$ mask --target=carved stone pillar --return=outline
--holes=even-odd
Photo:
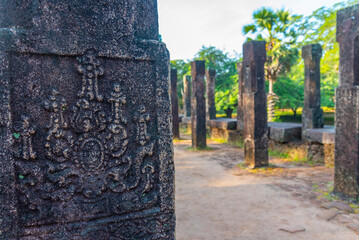
[[[215,97],[215,81],[216,71],[213,69],[209,69],[207,70],[206,71],[206,112],[207,120],[214,119],[216,118],[216,114]]]
[[[337,18],[337,40],[340,47],[339,86],[336,90],[336,120],[335,124],[336,128],[335,143],[335,169],[334,190],[345,195],[357,199],[359,196],[359,109],[359,32],[358,26],[359,22],[359,4],[355,6],[338,11]]]
[[[169,89],[169,54],[164,44],[158,41],[157,1],[153,0],[131,1],[70,1],[64,0],[48,1],[3,0],[0,4],[0,209],[0,239],[160,239],[174,239],[175,218],[174,211],[174,176]]]
[[[305,131],[308,129],[319,128],[323,128],[324,124],[323,110],[321,109],[320,90],[320,61],[322,54],[322,49],[320,44],[314,44],[302,47],[302,56],[304,60],[305,68],[305,79],[304,100],[304,104],[302,118],[302,138],[305,139]]]
[[[179,125],[179,115],[178,106],[177,87],[177,69],[171,69],[170,75],[171,85],[171,94],[172,114],[172,121],[173,137],[174,139],[178,139],[180,138]]]
[[[264,41],[251,41],[243,44],[243,66],[244,82],[243,105],[245,114],[244,117],[244,133],[245,155],[245,164],[251,168],[266,166],[268,165],[268,138],[267,115],[267,105],[265,87],[264,70],[264,66],[266,59],[266,50]]]
[[[202,148],[206,147],[206,106],[204,94],[205,94],[204,76],[205,74],[205,61],[191,61],[192,84],[192,88],[191,111],[191,118],[192,122],[191,126],[192,130],[192,148]]]

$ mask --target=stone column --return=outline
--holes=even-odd
[[[244,87],[243,70],[243,64],[242,62],[238,62],[237,65],[238,79],[238,97],[237,116],[237,130],[239,131],[243,131],[243,124],[244,119],[243,102]]]
[[[318,128],[323,128],[324,124],[323,110],[321,109],[320,90],[320,60],[322,56],[322,48],[320,44],[314,44],[302,47],[302,56],[304,60],[305,68],[305,81],[304,100],[304,104],[302,118],[302,139],[305,139],[305,130],[309,129]]]
[[[334,191],[356,199],[359,197],[359,124],[359,58],[359,30],[357,26],[359,25],[359,4],[355,6],[338,11],[337,16],[337,40],[340,47],[339,86],[336,90],[336,120],[335,124],[336,128],[335,143],[335,168]]]
[[[0,239],[159,239],[175,239],[174,190],[174,170],[171,128],[171,108],[169,90],[169,55],[164,43],[159,42],[156,0],[128,1],[100,1],[96,0],[78,1],[59,0],[55,1],[35,1],[33,5],[24,0],[2,0],[0,4],[0,206]]]
[[[243,105],[245,114],[244,117],[244,133],[245,155],[245,163],[248,167],[253,168],[260,167],[268,165],[268,138],[267,115],[267,105],[265,87],[264,70],[264,66],[266,59],[266,50],[264,41],[251,41],[243,44],[243,66],[244,82]]]
[[[206,148],[206,107],[204,94],[205,94],[204,76],[205,74],[205,61],[192,61],[191,64],[192,83],[191,114],[191,119],[192,125],[191,123],[192,135],[192,148]]]
[[[191,87],[192,89],[191,80],[191,76],[185,76],[183,77],[184,89],[183,99],[184,105],[184,117],[190,117],[191,115]]]
[[[171,81],[171,94],[172,112],[173,139],[178,139],[180,138],[179,127],[179,115],[178,106],[177,87],[177,69],[171,69],[170,75]]]
[[[216,118],[215,96],[215,79],[216,73],[215,69],[210,69],[206,70],[206,112],[207,120],[214,119]]]

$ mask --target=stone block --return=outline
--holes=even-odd
[[[316,129],[308,129],[305,134],[305,140],[310,143],[332,144],[336,143],[335,142],[335,128],[332,126],[325,126],[324,128]]]
[[[294,141],[300,141],[301,139],[302,126],[303,125],[294,123],[276,122],[269,122],[268,124],[269,134],[269,138],[278,142],[283,143]]]

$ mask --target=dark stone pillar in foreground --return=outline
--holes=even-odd
[[[175,218],[174,211],[174,173],[171,131],[171,112],[168,75],[169,57],[165,45],[159,41],[156,0],[128,1],[99,1],[95,0],[79,1],[37,1],[33,4],[23,0],[3,0],[0,4],[0,216],[0,239],[75,239],[84,240],[107,239],[174,239]]]
[[[245,163],[248,167],[252,168],[266,166],[268,165],[268,139],[267,116],[267,101],[265,89],[264,66],[266,59],[266,50],[264,41],[251,41],[243,44],[243,64],[244,84],[243,103],[245,115],[244,116],[244,133],[245,155]]]
[[[171,94],[172,112],[173,139],[178,139],[180,138],[179,127],[179,115],[178,106],[177,87],[177,69],[171,69],[170,75],[171,85]]]
[[[238,79],[238,97],[237,116],[237,130],[239,131],[243,131],[243,130],[244,122],[243,124],[244,119],[243,100],[244,89],[243,64],[242,62],[238,62],[237,65]]]
[[[336,120],[335,124],[336,128],[335,143],[335,169],[334,190],[347,196],[358,199],[359,195],[359,105],[359,30],[357,26],[359,25],[359,5],[357,5],[339,11],[337,15],[337,38],[340,48],[339,86],[336,90]]]
[[[216,118],[215,96],[215,81],[216,71],[213,69],[210,69],[206,70],[206,109],[207,107],[206,112],[207,120],[214,119]]]
[[[184,117],[190,117],[191,115],[191,87],[192,89],[191,80],[191,76],[184,76],[183,80],[184,86],[183,102],[184,104]]]
[[[192,85],[191,114],[191,118],[192,126],[191,124],[192,132],[192,148],[202,148],[206,147],[206,107],[204,94],[205,94],[204,76],[205,74],[205,61],[191,61]]]
[[[302,56],[304,60],[305,68],[305,81],[304,100],[304,104],[302,118],[302,138],[305,139],[305,131],[308,129],[319,128],[323,128],[324,124],[323,111],[321,108],[320,91],[320,60],[322,56],[322,49],[320,44],[314,44],[302,47]]]

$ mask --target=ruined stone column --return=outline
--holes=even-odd
[[[337,18],[337,40],[340,47],[339,86],[336,90],[336,120],[335,124],[336,128],[335,143],[335,168],[334,191],[356,199],[359,197],[359,116],[359,30],[357,26],[359,25],[359,4],[355,6],[338,11]]]
[[[210,69],[206,70],[206,112],[207,120],[214,119],[216,118],[215,96],[215,81],[216,71],[213,69]]]
[[[302,56],[304,60],[305,68],[305,80],[304,101],[304,105],[302,115],[302,139],[305,139],[305,130],[309,129],[318,128],[323,128],[324,124],[323,110],[321,109],[320,90],[320,60],[322,56],[322,48],[320,44],[313,44],[302,47]]]
[[[171,93],[172,113],[172,121],[173,137],[174,139],[178,139],[180,138],[179,127],[179,115],[178,106],[177,87],[177,69],[171,69],[170,75],[171,81]]]
[[[191,114],[191,119],[192,125],[191,123],[192,135],[192,148],[202,148],[206,147],[206,107],[204,94],[205,94],[204,76],[205,74],[205,61],[192,61],[191,64],[192,83]]]
[[[237,130],[239,131],[243,131],[243,124],[244,119],[243,102],[244,87],[243,70],[243,64],[242,62],[238,62],[237,65],[238,79],[238,97],[237,116]]]
[[[0,3],[0,202],[0,239],[12,240],[19,239],[77,239],[81,240],[108,239],[175,239],[174,190],[174,172],[171,127],[171,109],[169,91],[169,55],[164,43],[159,42],[157,8],[157,0],[127,1],[69,0],[44,1],[4,0]]]
[[[184,105],[184,117],[190,117],[191,115],[191,87],[192,89],[191,80],[191,76],[185,76],[183,77],[184,89],[183,99]]]
[[[245,114],[244,117],[244,133],[245,155],[245,163],[248,167],[253,168],[260,167],[268,165],[268,139],[267,116],[267,105],[265,88],[264,69],[264,65],[266,61],[266,50],[264,41],[251,41],[243,44],[243,73],[244,75],[243,106]]]

